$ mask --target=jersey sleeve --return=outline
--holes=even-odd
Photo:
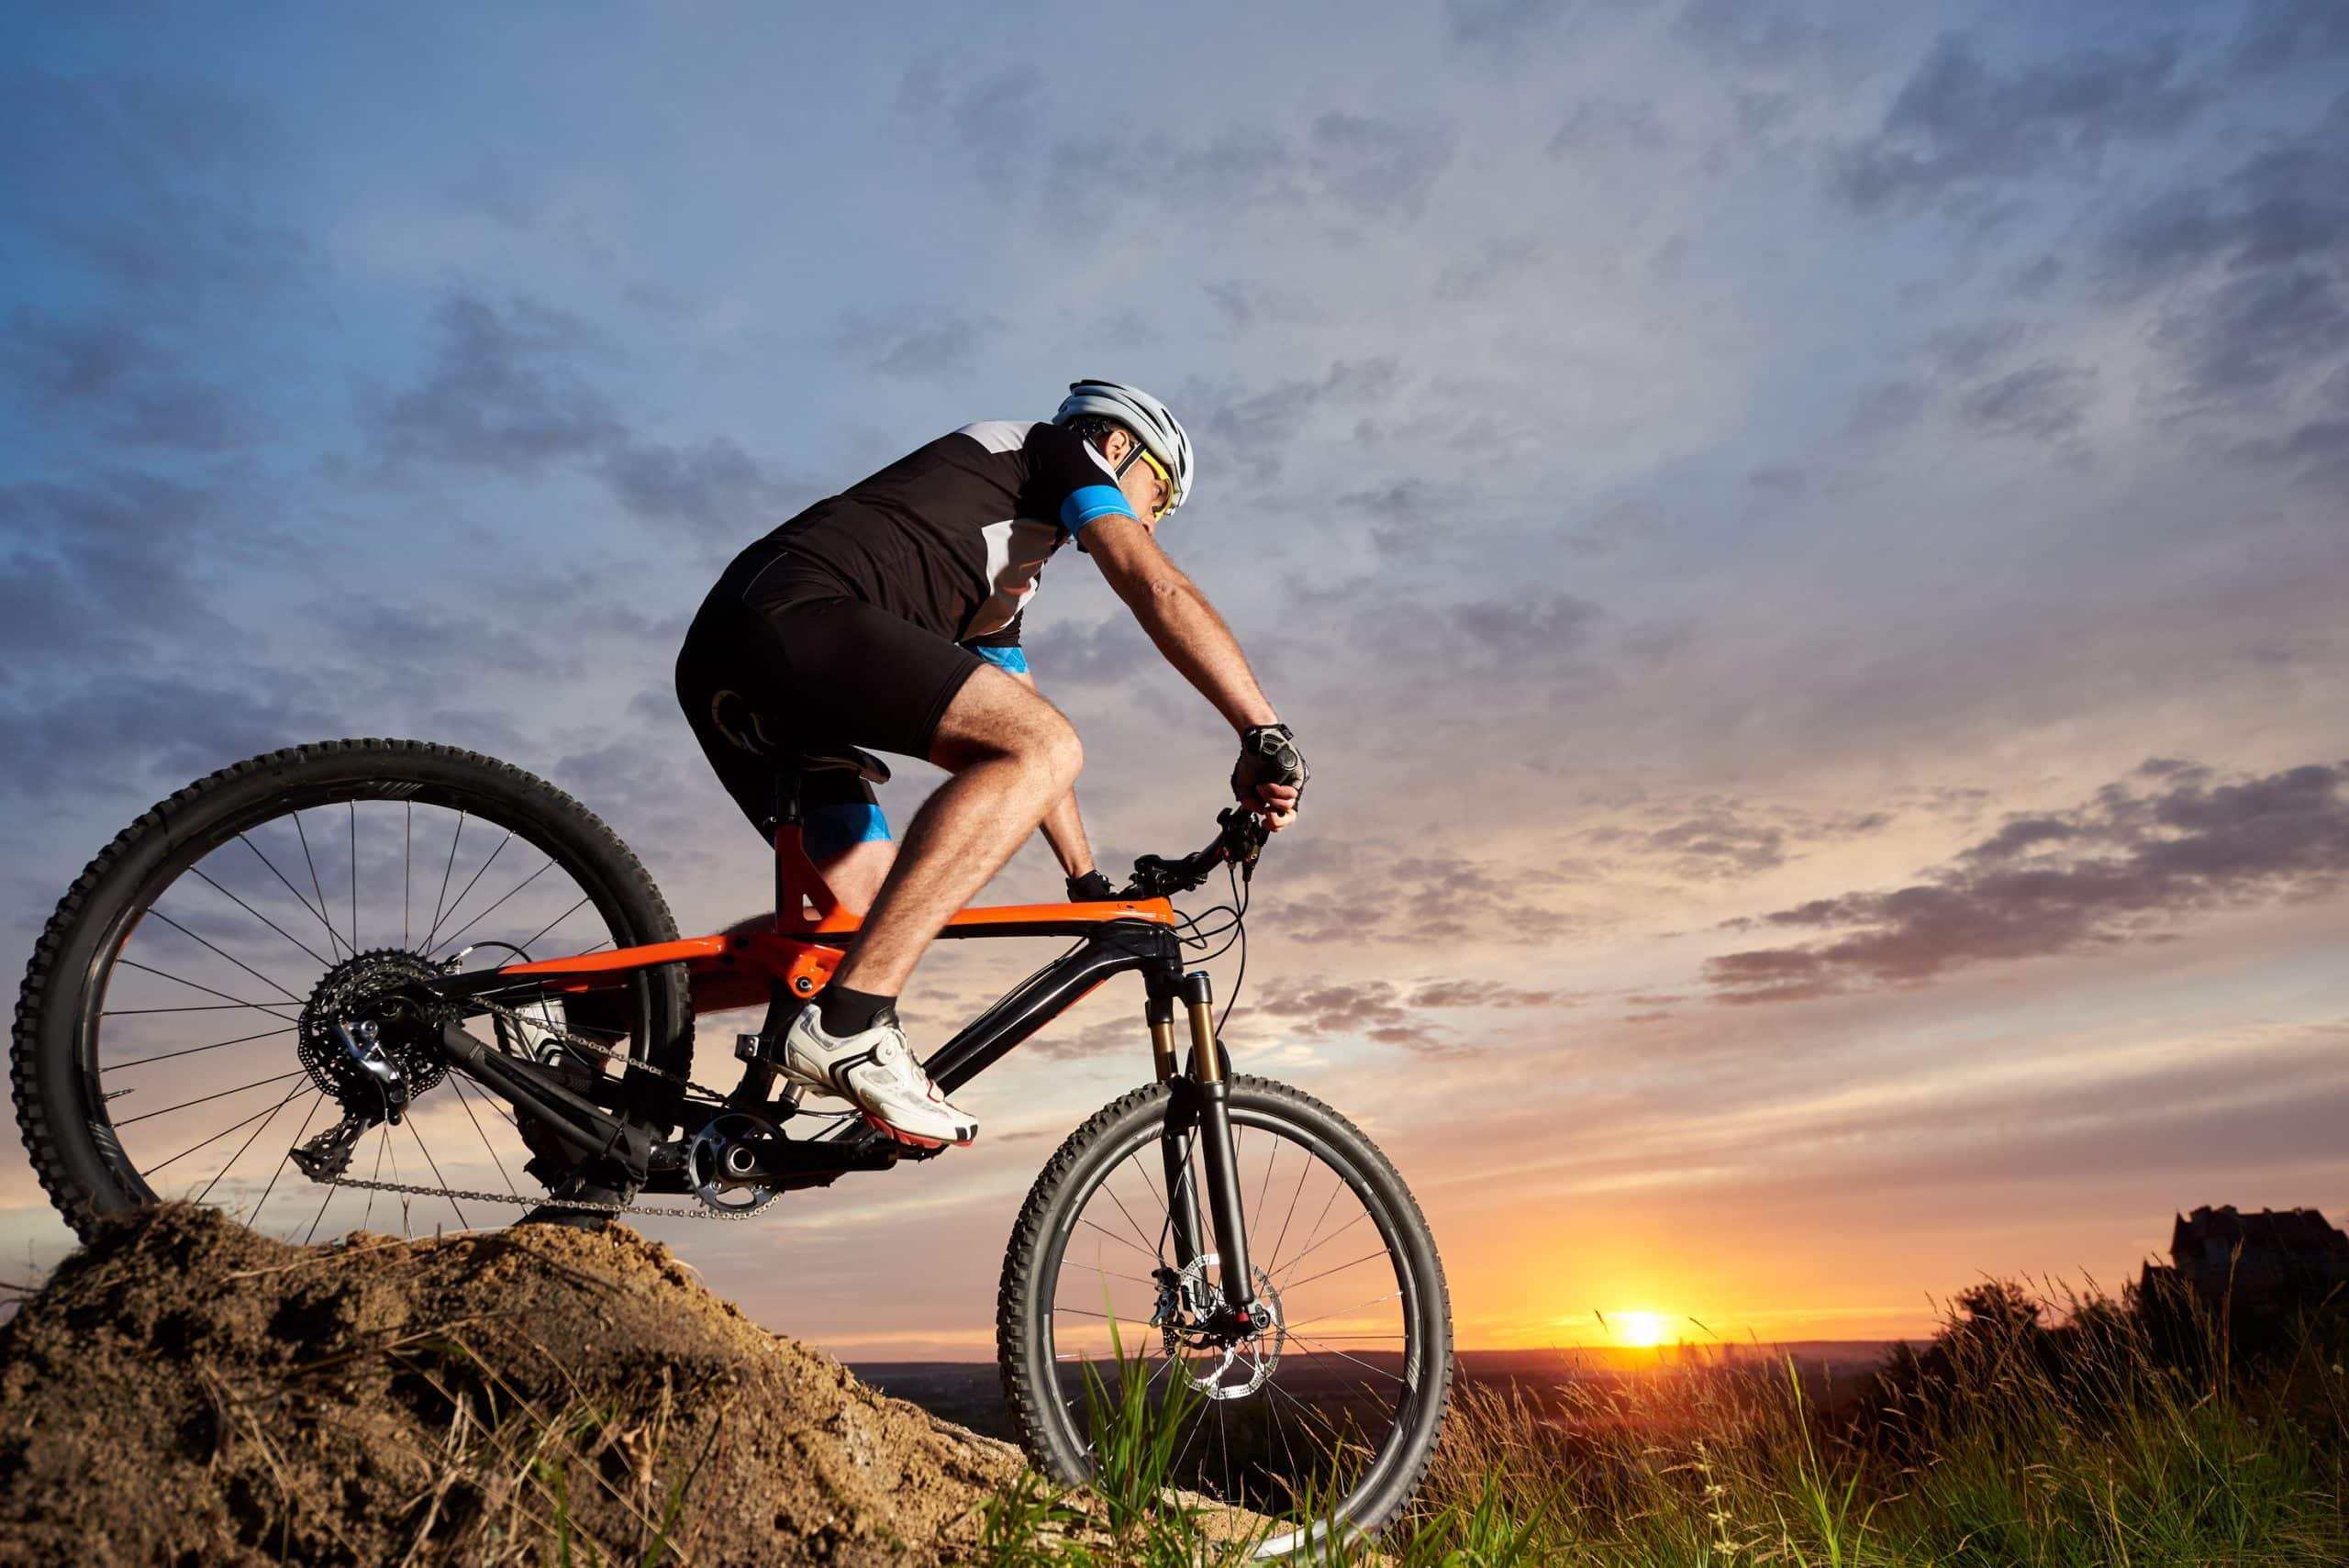
[[[1106,515],[1136,518],[1106,460],[1088,442],[1063,427],[1041,422],[1030,429],[1022,450],[1029,462],[1028,484],[1022,497],[1022,515],[1055,520],[1072,535],[1079,535],[1084,525]]]
[[[1026,674],[1030,671],[1021,642],[1024,609],[1005,626],[994,631],[965,641],[962,645],[985,662],[1012,673]]]

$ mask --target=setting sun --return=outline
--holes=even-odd
[[[1662,1315],[1649,1312],[1624,1312],[1607,1318],[1612,1337],[1618,1344],[1630,1347],[1653,1347],[1663,1342],[1668,1320]]]

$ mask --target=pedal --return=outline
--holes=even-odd
[[[756,1033],[743,1033],[738,1035],[735,1051],[737,1059],[753,1069],[728,1102],[738,1109],[758,1110],[778,1121],[789,1119],[801,1109],[801,1093],[797,1086],[780,1076],[776,1061],[759,1048],[765,1037]]]

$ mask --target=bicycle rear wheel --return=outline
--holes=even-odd
[[[384,1220],[410,1229],[506,1219],[445,1198],[394,1198],[349,1189],[312,1187],[285,1160],[293,1144],[336,1123],[329,1025],[473,947],[486,950],[473,966],[674,940],[675,923],[645,870],[608,828],[567,794],[493,758],[426,742],[369,739],[288,748],[224,768],[160,803],[116,838],[66,893],[38,943],[17,1001],[10,1067],[18,1126],[45,1190],[83,1235],[102,1214],[175,1197],[213,1205],[264,1232],[300,1241]],[[355,1148],[350,1176],[539,1198],[547,1185],[523,1168],[548,1147],[501,1102],[415,1046],[415,1097],[399,1127],[379,1124]],[[600,1034],[616,1052],[683,1073],[690,1063],[690,1013],[682,965],[634,975],[625,989],[599,995],[592,1023],[545,996],[521,1010],[537,1023],[497,1030],[507,1051],[543,1051],[546,1033]]]
[[[1448,1293],[1436,1249],[1416,1203],[1382,1153],[1343,1117],[1296,1089],[1243,1074],[1230,1078],[1229,1109],[1258,1299],[1273,1308],[1275,1328],[1233,1346],[1214,1345],[1186,1329],[1220,1296],[1214,1256],[1176,1270],[1163,1152],[1174,1096],[1164,1084],[1136,1091],[1108,1106],[1065,1140],[1031,1189],[1008,1251],[999,1299],[998,1351],[1006,1394],[1033,1462],[1065,1484],[1094,1477],[1091,1422],[1097,1414],[1117,1419],[1128,1390],[1111,1358],[1131,1364],[1149,1422],[1180,1422],[1173,1484],[1231,1505],[1307,1521],[1275,1533],[1259,1551],[1267,1559],[1384,1529],[1405,1507],[1431,1462],[1449,1397],[1451,1353]],[[1195,1136],[1184,1134],[1175,1152],[1176,1186],[1205,1182]]]

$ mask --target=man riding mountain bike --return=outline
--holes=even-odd
[[[971,1143],[978,1123],[932,1084],[907,1044],[893,1005],[928,945],[1039,826],[1063,867],[1072,901],[1117,896],[1094,862],[1073,791],[1084,753],[1070,721],[1038,692],[1021,647],[1025,611],[1048,559],[1071,539],[1092,559],[1160,651],[1241,736],[1232,790],[1275,830],[1295,820],[1308,770],[1228,628],[1193,582],[1156,545],[1154,528],[1190,495],[1194,462],[1187,434],[1155,397],[1113,382],[1079,381],[1049,422],[978,422],[940,438],[785,523],[737,556],[700,606],[676,663],[679,702],[722,784],[769,842],[775,829],[776,777],[805,750],[850,745],[923,758],[951,773],[894,843],[868,782],[846,770],[812,773],[801,787],[807,854],[843,907],[864,914],[855,944],[813,1006],[772,1013],[760,1048],[795,1084],[852,1101],[872,1126],[904,1143],[930,1148]]]

